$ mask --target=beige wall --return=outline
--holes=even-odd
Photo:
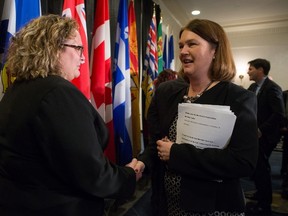
[[[275,82],[281,86],[283,90],[288,90],[288,69],[287,65],[288,61],[288,26],[281,26],[279,27],[273,27],[262,29],[257,29],[245,31],[237,32],[227,32],[230,40],[235,61],[237,69],[237,75],[235,81],[236,84],[241,84],[241,80],[239,78],[240,74],[244,75],[242,82],[242,84],[246,89],[251,83],[247,74],[247,69],[248,67],[247,62],[253,59],[258,58],[264,58],[270,61],[271,65],[271,69],[269,74]]]
[[[272,21],[251,24],[228,27],[223,26],[230,40],[233,53],[237,70],[237,74],[234,82],[239,85],[241,85],[246,89],[251,83],[247,74],[248,67],[247,62],[256,58],[264,58],[270,61],[271,65],[271,69],[269,74],[275,82],[281,86],[283,90],[288,90],[288,21],[287,17],[274,17]],[[165,26],[169,26],[169,31],[173,31],[174,39],[175,63],[176,70],[179,70],[181,65],[178,57],[179,53],[178,48],[178,35],[181,25],[173,15],[171,15],[165,10],[165,6],[161,5],[162,13],[164,30],[165,32]],[[242,81],[239,79],[239,75],[244,75]]]

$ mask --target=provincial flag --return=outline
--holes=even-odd
[[[157,35],[156,22],[155,9],[154,11],[150,25],[146,51],[144,63],[144,66],[142,88],[144,92],[145,100],[145,104],[144,107],[145,111],[144,113],[146,119],[147,117],[148,109],[150,105],[154,91],[153,84],[154,79],[156,79],[158,75],[158,66],[157,45]]]
[[[174,41],[172,33],[169,39],[168,48],[168,65],[171,70],[175,70],[174,52]]]
[[[132,136],[131,121],[131,102],[130,79],[129,50],[128,33],[128,21],[127,0],[120,0],[118,13],[116,34],[115,51],[115,62],[113,74],[113,116],[114,124],[115,140],[117,151],[118,161],[120,165],[128,164],[132,159],[132,149],[131,140]]]
[[[161,16],[160,21],[158,25],[157,32],[157,44],[158,60],[158,73],[161,73],[162,72],[164,67],[163,58],[163,46],[162,29],[162,18]]]
[[[141,140],[140,121],[139,98],[139,78],[138,55],[138,50],[137,35],[136,22],[134,6],[134,2],[135,1],[131,0],[129,4],[128,11],[128,21],[129,43],[130,70],[131,78],[131,88],[132,122],[132,134],[133,146],[132,144],[133,150],[133,157],[137,157],[141,150]]]
[[[6,70],[5,64],[6,60],[7,50],[9,46],[10,38],[22,27],[26,24],[32,19],[37,17],[41,15],[41,7],[40,0],[5,0],[4,5],[1,22],[0,23],[0,68],[1,72],[0,81],[0,101],[4,93],[8,86],[12,81],[9,75]]]
[[[111,62],[111,55],[110,32],[109,7],[109,0],[102,0],[97,2],[96,9],[94,19],[94,28],[92,41],[91,58],[91,63],[90,67],[91,71],[91,97],[92,103],[95,107],[101,116],[108,127],[110,136],[108,145],[104,153],[111,161],[116,162],[115,148],[114,137],[113,118],[112,97],[112,85]]]
[[[86,18],[84,0],[64,0],[62,15],[65,16],[73,18],[78,22],[79,26],[79,31],[83,45],[84,48],[83,53],[85,59],[85,63],[82,64],[80,70],[80,75],[79,77],[72,80],[72,83],[85,95],[88,100],[90,100],[90,84],[89,63],[88,48],[87,35]]]

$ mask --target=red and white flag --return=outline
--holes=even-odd
[[[111,55],[110,32],[109,9],[109,5],[108,0],[97,1],[95,14],[94,27],[92,42],[91,57],[91,82],[92,102],[95,106],[98,112],[102,117],[110,131],[110,138],[109,143],[105,151],[106,156],[112,161],[116,162],[116,156],[114,138],[113,122],[112,95],[112,85],[111,62]]]
[[[87,38],[87,34],[86,17],[84,0],[64,0],[62,15],[65,16],[74,18],[78,23],[79,25],[79,34],[80,32],[82,42],[84,47],[83,54],[85,58],[85,63],[81,65],[80,71],[80,75],[79,77],[72,80],[72,83],[75,84],[82,93],[86,96],[89,101],[90,99],[90,81],[89,66],[88,45]]]

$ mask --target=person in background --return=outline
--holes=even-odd
[[[281,87],[271,80],[268,76],[270,69],[270,64],[269,60],[257,58],[248,62],[249,67],[248,70],[249,80],[256,81],[249,86],[248,90],[253,91],[257,95],[258,105],[257,115],[258,129],[259,146],[257,166],[252,178],[255,184],[256,192],[250,195],[246,194],[247,198],[258,201],[256,202],[247,202],[246,211],[247,215],[271,215],[272,193],[272,185],[271,180],[269,158],[273,150],[280,140],[280,129],[284,116],[284,105]]]
[[[12,39],[8,52],[7,67],[12,76],[16,78],[12,86],[8,89],[0,103],[0,216],[102,216],[104,209],[104,198],[119,198],[130,197],[134,192],[137,179],[141,178],[141,173],[135,174],[134,167],[138,161],[135,159],[125,166],[121,167],[112,163],[104,156],[103,151],[107,145],[109,137],[108,130],[101,117],[86,98],[70,81],[80,75],[79,69],[81,64],[85,61],[83,54],[83,47],[76,20],[56,15],[46,15],[33,20],[19,31]]]
[[[231,50],[227,36],[221,26],[213,21],[202,19],[193,19],[180,31],[179,38],[180,60],[183,68],[178,73],[179,78],[175,80],[164,82],[157,88],[149,109],[148,118],[150,129],[150,141],[143,154],[138,157],[138,161],[135,171],[152,172],[151,176],[152,192],[151,203],[154,215],[167,215],[171,216],[180,215],[244,215],[245,207],[245,202],[239,178],[252,174],[256,166],[258,149],[256,112],[257,104],[256,96],[251,92],[232,83],[236,70]],[[209,148],[198,149],[193,145],[186,143],[176,143],[176,136],[178,109],[179,103],[191,103],[229,106],[232,111],[237,117],[230,141],[224,149]]]
[[[164,82],[171,80],[173,80],[177,78],[177,72],[167,68],[168,69],[165,69],[161,72],[159,74],[156,79],[155,79],[153,83],[154,85],[154,89],[156,90],[161,83]]]
[[[282,191],[281,195],[283,199],[288,199],[288,90],[284,90],[286,91],[283,91],[283,96],[285,111],[285,117],[282,128],[280,130],[283,137],[283,146],[282,159],[281,174],[283,178],[282,187]]]

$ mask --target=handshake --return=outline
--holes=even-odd
[[[130,167],[130,168],[134,169],[136,176],[136,181],[138,181],[142,176],[142,174],[145,168],[145,164],[141,161],[140,161],[135,158],[133,158],[131,162],[127,164],[126,163],[126,167]]]

